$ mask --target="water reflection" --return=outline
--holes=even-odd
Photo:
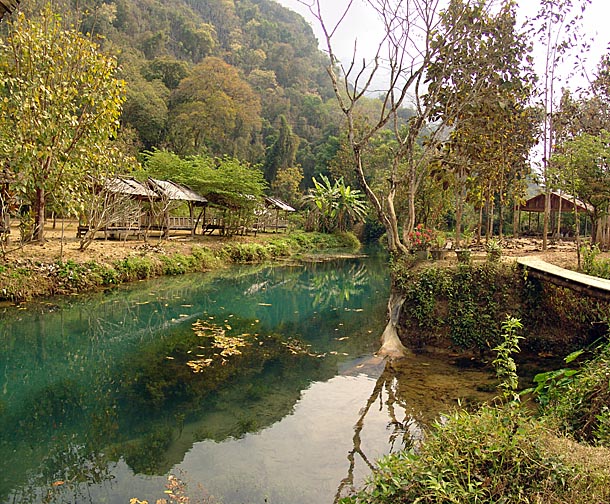
[[[195,443],[205,440],[241,439],[250,432],[258,432],[291,413],[302,392],[313,381],[325,381],[336,374],[339,363],[354,355],[372,352],[387,290],[387,279],[379,264],[346,263],[346,269],[330,262],[303,267],[240,268],[222,276],[204,275],[158,280],[93,296],[28,305],[25,309],[4,309],[0,327],[0,339],[5,350],[0,359],[0,501],[54,502],[58,494],[100,491],[102,481],[115,481],[123,460],[133,474],[161,475],[179,463]],[[208,373],[193,373],[186,363],[202,343],[191,327],[196,320],[212,320],[230,327],[236,334],[252,333],[252,344],[243,354]],[[310,287],[313,281],[328,291],[322,301]],[[294,342],[298,342],[306,351],[295,353]],[[332,293],[329,282],[337,284]],[[81,503],[83,496],[73,498]]]
[[[168,472],[183,472],[193,490],[203,484],[206,495],[215,495],[225,504],[247,502],[328,502],[362,480],[377,457],[418,439],[420,424],[465,392],[455,389],[455,368],[418,356],[397,370],[371,357],[384,324],[389,281],[382,261],[368,260],[313,264],[303,267],[243,267],[218,275],[201,275],[157,280],[96,295],[29,305],[24,309],[4,310],[0,324],[0,342],[6,350],[0,357],[0,502],[128,502],[132,496],[153,502],[162,495]],[[222,355],[214,340],[192,329],[195,322],[218,328],[225,336],[244,338],[239,352]],[[187,363],[203,362],[198,370]],[[465,384],[474,379],[461,375]]]

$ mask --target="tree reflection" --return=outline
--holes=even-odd
[[[390,360],[386,360],[383,371],[377,380],[373,389],[354,426],[354,434],[352,438],[352,449],[348,452],[347,457],[349,464],[347,475],[340,483],[333,502],[337,504],[344,495],[355,490],[354,481],[354,476],[357,460],[362,460],[371,471],[375,470],[375,465],[362,449],[362,432],[365,426],[365,421],[373,406],[378,402],[379,411],[385,409],[390,420],[388,426],[390,433],[389,437],[390,451],[394,451],[397,439],[400,445],[395,449],[407,449],[414,446],[422,439],[422,425],[411,415],[407,413],[407,407],[404,400],[399,395],[399,382],[394,368]],[[403,416],[400,420],[399,415]]]
[[[319,272],[313,277],[304,282],[303,287],[309,292],[312,299],[312,306],[319,311],[328,308],[342,308],[354,297],[361,294],[370,281],[370,278],[365,264],[360,263],[352,264],[349,268],[339,269],[331,269],[323,273]]]

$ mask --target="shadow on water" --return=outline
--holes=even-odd
[[[418,356],[397,369],[373,358],[384,323],[388,291],[387,274],[383,260],[374,258],[286,267],[236,268],[224,273],[155,280],[94,295],[4,309],[0,323],[0,340],[5,351],[0,357],[0,502],[128,502],[132,496],[153,501],[162,495],[167,473],[181,471],[223,502],[330,502],[366,476],[375,458],[419,439],[421,426],[486,377],[484,372],[456,379],[456,370],[443,362]]]

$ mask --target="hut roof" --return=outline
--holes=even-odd
[[[289,212],[295,212],[296,210],[292,207],[278,198],[270,196],[265,196],[265,202],[268,207],[274,207],[280,210],[283,210]]]
[[[153,189],[165,197],[171,200],[185,201],[194,203],[201,206],[207,205],[208,200],[188,187],[178,183],[170,181],[160,180],[150,178],[149,182]]]
[[[551,211],[559,211],[561,201],[561,212],[574,212],[574,197],[568,194],[560,191],[551,191]],[[545,195],[542,192],[528,199],[525,203],[520,206],[520,211],[535,212],[544,212],[545,202]],[[580,200],[576,199],[576,210],[582,212],[592,211],[591,206],[585,203]]]
[[[0,0],[0,19],[1,19],[7,14],[11,14],[17,7],[19,3],[19,0]]]
[[[136,199],[147,200],[155,200],[159,199],[159,195],[134,178],[125,178],[118,177],[106,179],[103,185],[104,190],[117,194],[122,194],[130,196]]]

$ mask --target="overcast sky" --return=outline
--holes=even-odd
[[[376,47],[375,43],[379,25],[374,13],[367,10],[364,4],[364,0],[355,0],[351,14],[343,25],[343,29],[337,33],[334,50],[340,59],[346,61],[351,57],[355,41],[357,38],[358,48],[366,52],[367,48]],[[592,0],[585,13],[583,36],[591,41],[591,49],[587,57],[587,73],[592,74],[600,61],[600,57],[606,52],[610,41],[610,0]],[[323,0],[324,16],[331,21],[336,20],[347,4],[347,0]],[[319,27],[305,8],[296,0],[276,0],[281,4],[303,15],[307,21],[311,24],[315,34],[321,40]],[[533,15],[537,10],[539,3],[535,0],[520,0],[519,10],[523,22],[527,15]],[[573,78],[568,86],[573,89],[586,83],[585,79]],[[534,55],[538,62],[537,68],[540,68],[540,62],[545,56],[541,53]]]

